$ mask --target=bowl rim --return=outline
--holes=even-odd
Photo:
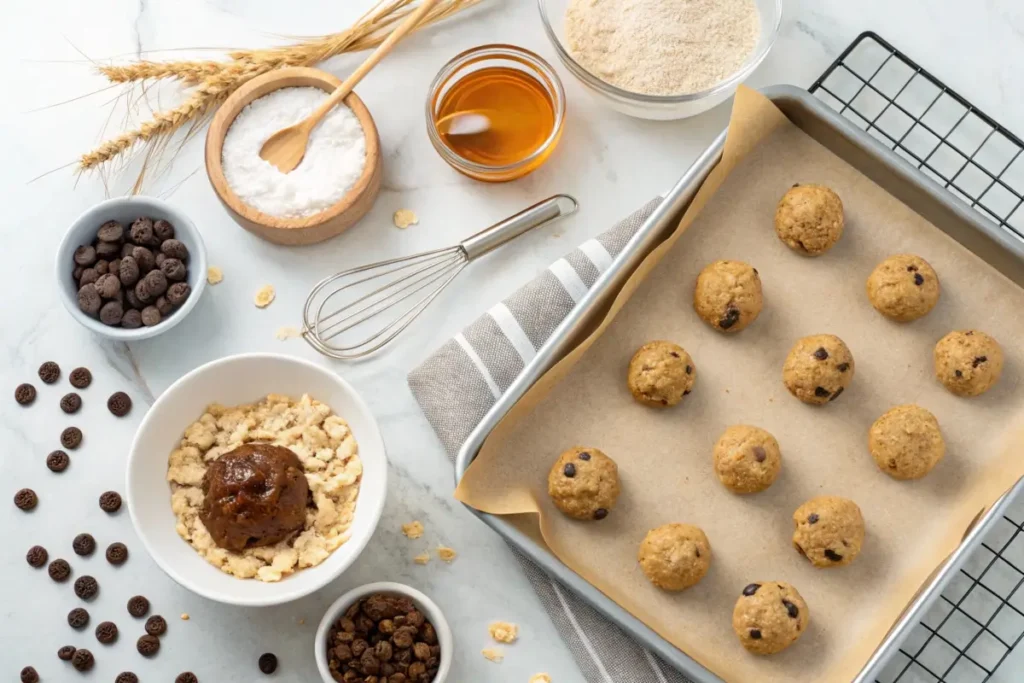
[[[94,205],[82,212],[68,227],[57,248],[55,258],[55,270],[59,297],[70,315],[85,328],[96,334],[106,338],[125,342],[138,341],[154,337],[176,326],[194,309],[206,288],[207,256],[205,243],[200,232],[188,215],[167,201],[153,196],[133,195],[133,196],[109,198]],[[78,307],[76,299],[69,293],[72,289],[65,286],[65,279],[70,276],[66,256],[73,253],[76,246],[71,243],[78,239],[73,237],[86,222],[100,221],[97,226],[103,223],[103,215],[109,215],[108,209],[132,204],[153,207],[173,217],[175,229],[183,228],[197,245],[197,253],[191,255],[192,263],[188,270],[195,273],[195,285],[191,294],[182,306],[173,312],[170,316],[154,326],[129,329],[108,326],[82,312]]]
[[[612,98],[629,102],[659,105],[673,105],[700,101],[723,93],[735,88],[749,76],[765,59],[777,40],[783,15],[782,0],[773,0],[775,7],[775,22],[770,28],[767,41],[761,48],[753,53],[749,61],[729,77],[705,90],[677,95],[655,95],[633,92],[608,83],[590,72],[576,61],[564,46],[560,37],[549,20],[547,8],[547,0],[536,0],[544,31],[553,47],[566,68],[586,85]]]
[[[270,215],[248,205],[233,191],[224,174],[222,161],[223,145],[230,127],[241,112],[255,100],[274,91],[290,87],[317,87],[328,94],[343,83],[338,77],[326,71],[310,67],[283,67],[253,78],[235,91],[218,108],[208,127],[204,152],[206,169],[210,182],[221,201],[233,212],[245,219],[263,227],[288,231],[318,228],[336,219],[354,206],[367,191],[372,191],[374,177],[381,165],[379,133],[371,114],[365,104],[353,90],[342,101],[356,116],[362,128],[366,145],[366,159],[362,173],[353,185],[334,205],[305,217],[290,218]]]
[[[393,593],[407,596],[424,611],[438,633],[438,643],[446,642],[448,646],[442,648],[438,673],[432,683],[444,683],[450,671],[454,658],[454,638],[449,624],[439,606],[425,594],[417,589],[405,584],[384,581],[361,585],[344,593],[327,608],[317,628],[314,644],[314,654],[319,672],[325,683],[333,683],[327,662],[326,638],[331,626],[341,613],[357,600],[373,593]]]
[[[125,475],[125,496],[133,528],[150,557],[164,573],[181,586],[198,595],[219,603],[252,607],[272,606],[294,601],[321,589],[350,568],[365,549],[379,524],[386,503],[388,471],[385,444],[376,418],[361,395],[342,377],[317,364],[302,358],[279,353],[251,352],[231,355],[208,362],[188,372],[173,383],[153,402],[136,430],[130,447]],[[384,461],[378,486],[382,492],[378,505],[367,511],[371,518],[370,531],[360,540],[351,539],[344,544],[354,547],[350,560],[331,571],[322,573],[318,580],[303,582],[295,581],[296,589],[265,597],[243,598],[224,595],[197,585],[180,574],[175,568],[164,562],[163,557],[154,551],[154,547],[138,519],[134,493],[131,484],[135,470],[145,450],[140,443],[140,436],[157,413],[157,408],[175,390],[196,376],[220,366],[241,361],[285,362],[304,366],[327,377],[341,385],[351,396],[358,408],[369,419],[372,430],[370,440],[378,443]],[[285,585],[293,576],[271,585]],[[367,439],[361,438],[360,443],[366,443]],[[210,570],[218,571],[211,565]],[[248,581],[253,579],[236,579]]]

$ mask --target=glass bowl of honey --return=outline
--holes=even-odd
[[[492,44],[477,47],[458,54],[441,69],[430,86],[426,109],[428,135],[435,149],[448,164],[465,175],[486,182],[505,182],[525,176],[542,165],[555,149],[561,136],[565,113],[565,95],[562,84],[550,64],[533,52],[512,45]]]

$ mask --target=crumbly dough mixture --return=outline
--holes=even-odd
[[[420,521],[415,520],[413,521],[402,525],[402,532],[407,538],[415,540],[421,538],[424,532],[424,526]]]
[[[513,623],[499,621],[491,623],[488,628],[490,636],[497,642],[509,644],[514,643],[518,637],[518,626]]]
[[[178,448],[170,454],[167,477],[172,490],[171,505],[177,520],[176,531],[206,560],[226,573],[273,583],[298,570],[320,564],[349,538],[362,474],[362,466],[355,439],[347,423],[326,405],[304,394],[297,402],[286,396],[271,394],[258,403],[231,407],[212,404],[200,418],[187,428]],[[302,463],[313,501],[307,512],[304,530],[295,537],[274,545],[233,552],[218,547],[199,518],[203,499],[202,482],[208,463],[244,443],[265,442],[291,449]]]

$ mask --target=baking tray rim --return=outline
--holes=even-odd
[[[516,379],[489,410],[468,437],[455,458],[455,482],[457,486],[489,434],[534,383],[569,351],[577,327],[589,316],[594,305],[628,272],[632,273],[653,246],[660,241],[666,229],[688,205],[721,158],[727,134],[727,129],[695,160],[580,301],[561,322]],[[583,600],[697,683],[722,683],[721,679],[598,590],[515,526],[498,516],[465,507],[543,569],[549,578],[554,577],[574,591]],[[963,203],[916,168],[803,89],[795,86],[777,85],[759,90],[773,102],[793,100],[863,151],[871,155],[930,196],[932,200],[965,221],[1024,263],[1024,244]],[[1016,496],[1024,493],[1024,476],[977,518],[957,547],[909,603],[852,683],[869,683],[881,672],[892,650],[900,644],[980,542],[989,524],[1003,515]]]

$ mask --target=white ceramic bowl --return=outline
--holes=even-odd
[[[343,614],[347,608],[360,599],[375,593],[396,594],[408,597],[424,614],[429,622],[434,626],[441,650],[439,669],[432,683],[445,683],[452,665],[454,641],[450,627],[439,607],[423,593],[407,585],[389,582],[379,582],[361,586],[346,593],[339,598],[328,608],[321,621],[317,630],[314,650],[317,666],[324,683],[334,683],[328,666],[327,647],[327,640],[330,628]]]
[[[175,326],[193,309],[203,293],[206,285],[207,257],[204,243],[198,230],[186,215],[169,203],[153,197],[135,196],[106,200],[84,212],[69,228],[58,248],[56,259],[56,276],[61,300],[73,318],[98,335],[120,341],[129,342],[153,337]],[[189,252],[188,275],[187,281],[193,291],[182,306],[155,326],[130,329],[108,326],[82,312],[78,306],[76,283],[72,277],[74,252],[79,246],[92,243],[98,228],[108,220],[115,220],[123,224],[127,230],[136,219],[142,216],[169,221],[175,227],[175,238],[183,242]]]
[[[141,423],[130,450],[126,480],[126,498],[134,528],[151,556],[164,572],[181,585],[199,595],[219,602],[247,606],[264,606],[289,602],[318,590],[348,569],[366,546],[380,518],[386,498],[387,461],[382,437],[368,406],[348,383],[325,368],[304,360],[276,354],[253,354],[232,356],[203,365],[178,380],[159,397]],[[236,578],[217,569],[198,554],[175,530],[176,519],[171,509],[171,492],[166,477],[169,453],[177,447],[185,429],[202,415],[208,404],[215,402],[230,406],[259,401],[272,392],[297,398],[305,393],[326,404],[349,423],[358,445],[363,472],[350,539],[319,565],[298,571],[276,583]]]

